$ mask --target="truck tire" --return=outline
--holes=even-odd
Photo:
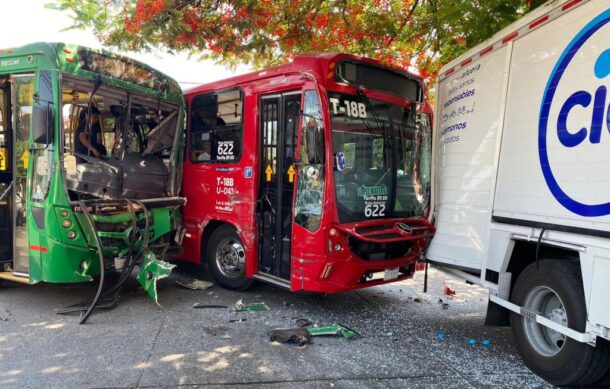
[[[215,281],[224,288],[241,291],[245,290],[252,284],[252,280],[246,277],[246,260],[245,249],[234,228],[228,225],[223,225],[216,229],[212,234],[208,242],[206,253],[208,267]]]
[[[540,325],[518,314],[511,312],[511,329],[516,347],[526,366],[534,372],[554,385],[590,385],[600,380],[610,365],[610,350],[606,342],[598,342],[597,348],[578,342],[546,327]],[[529,265],[519,276],[512,291],[511,302],[539,313],[552,320],[565,325],[579,332],[585,332],[587,314],[579,263],[566,260],[544,260]]]

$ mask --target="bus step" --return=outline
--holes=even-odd
[[[290,289],[290,282],[287,280],[268,274],[258,272],[260,273],[255,274],[253,278],[258,280],[272,284],[280,287]]]
[[[15,275],[13,272],[7,271],[2,271],[4,272],[0,272],[0,279],[5,280],[22,283],[29,284],[29,276],[24,274]]]

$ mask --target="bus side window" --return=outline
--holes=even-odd
[[[324,188],[324,132],[320,102],[315,90],[305,91],[304,98],[303,113],[301,121],[300,160],[298,171],[297,194],[295,208],[295,222],[312,232],[317,230],[320,226],[322,213],[322,204]]]
[[[227,163],[236,162],[241,158],[243,123],[243,97],[239,89],[200,95],[193,99],[190,117],[190,145],[189,154],[192,162],[222,162]]]

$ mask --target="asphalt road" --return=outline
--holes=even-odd
[[[183,269],[159,283],[160,308],[149,300],[134,282],[128,285],[117,309],[93,314],[86,325],[78,325],[78,317],[56,315],[54,309],[94,296],[95,284],[73,286],[4,284],[0,288],[0,387],[58,387],[163,387],[226,386],[315,388],[322,387],[346,388],[425,387],[451,388],[486,387],[529,388],[550,387],[522,364],[513,346],[509,328],[484,327],[487,294],[483,289],[463,283],[435,270],[431,271],[430,291],[427,295],[421,294],[423,273],[409,281],[342,294],[325,296],[305,293],[293,293],[258,283],[245,293],[231,292],[216,286],[204,291],[189,290],[177,285],[175,280],[194,276]],[[296,327],[295,318],[304,317],[321,325],[341,323],[359,332],[362,336],[354,341],[338,337],[316,337],[312,345],[302,346],[269,342],[268,333],[273,328]],[[271,309],[267,312],[236,313],[228,309],[193,309],[193,303],[232,305],[240,298],[246,303],[265,302]],[[442,294],[442,283],[448,281],[457,294],[451,299]],[[439,332],[445,332],[444,340],[436,339]],[[470,346],[468,339],[476,339],[477,345]],[[481,344],[485,338],[491,342],[487,347]],[[444,310],[440,299],[450,305]]]

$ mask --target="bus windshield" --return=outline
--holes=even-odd
[[[398,217],[416,217],[423,216],[428,204],[430,185],[430,175],[431,131],[427,114],[417,114],[414,107],[402,106],[368,98],[362,92],[357,96],[329,93],[329,102],[332,131],[333,154],[335,158],[334,174],[335,188],[340,222],[345,223],[374,219]]]

